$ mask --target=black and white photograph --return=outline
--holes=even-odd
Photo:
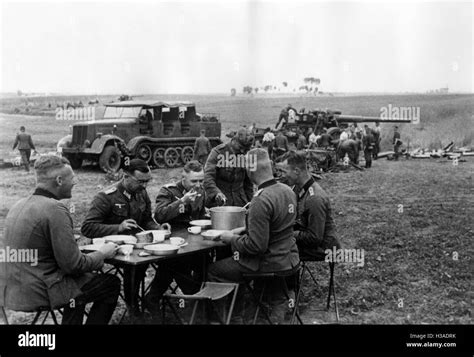
[[[243,343],[234,347],[241,352],[315,351],[308,341],[323,343],[325,352],[390,352],[458,354],[472,351],[472,280],[474,244],[474,100],[473,1],[320,1],[316,0],[150,1],[5,1],[0,6],[0,354],[102,351],[94,347],[102,337],[124,342],[103,351],[156,351],[170,337],[166,351],[233,351],[227,344],[235,333]],[[133,332],[144,337],[135,350],[126,341]],[[274,333],[273,340],[259,341],[259,334]],[[75,334],[86,334],[78,347]]]

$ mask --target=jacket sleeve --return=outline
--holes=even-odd
[[[77,275],[99,269],[104,264],[104,255],[100,252],[94,252],[90,254],[84,254],[80,251],[74,238],[73,229],[73,222],[66,206],[62,203],[58,203],[48,220],[48,233],[51,238],[51,242],[55,260],[62,271],[69,275]]]
[[[100,192],[93,200],[90,208],[82,225],[81,230],[83,235],[90,238],[101,237],[109,235],[114,235],[119,233],[119,224],[105,224],[106,217],[111,214],[111,207],[109,202],[104,192]]]
[[[19,138],[18,135],[17,135],[14,142],[13,147],[12,149],[14,150],[17,146],[19,142]]]
[[[173,219],[180,215],[180,205],[185,205],[180,201],[175,199],[173,193],[165,187],[162,187],[158,193],[155,203],[156,203],[154,214],[155,220],[160,223],[168,222]]]
[[[204,188],[206,192],[208,200],[213,200],[218,193],[221,193],[221,190],[217,187],[216,182],[217,169],[216,169],[218,161],[218,155],[219,155],[217,150],[213,149],[210,154],[206,163],[205,167]]]
[[[239,237],[231,241],[231,246],[233,251],[237,251],[242,254],[256,256],[264,254],[268,247],[270,234],[270,217],[272,210],[271,205],[260,198],[256,198],[249,207],[248,230],[248,234]]]
[[[315,195],[310,197],[305,202],[305,210],[308,209],[308,225],[305,230],[301,230],[296,237],[297,242],[299,246],[304,247],[313,248],[321,246],[323,244],[326,221],[326,216],[327,214],[325,198]]]

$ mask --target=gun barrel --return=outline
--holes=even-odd
[[[348,122],[355,123],[372,122],[387,123],[410,123],[412,119],[399,118],[401,119],[395,118],[389,118],[371,117],[367,116],[349,115],[335,115],[334,117],[336,118],[338,122],[345,123],[350,123]]]

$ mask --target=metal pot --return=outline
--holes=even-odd
[[[219,207],[214,207],[210,209],[211,214],[212,228],[218,230],[231,230],[235,228],[243,227],[246,225],[245,222],[246,211],[245,208],[236,206],[223,206]]]

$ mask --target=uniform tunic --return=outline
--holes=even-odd
[[[154,215],[155,219],[159,222],[166,222],[170,223],[172,227],[179,226],[187,226],[191,220],[201,219],[205,218],[205,192],[203,191],[200,197],[196,197],[195,201],[186,204],[178,200],[183,197],[187,192],[181,182],[164,185],[160,190],[156,198],[156,205]]]
[[[235,155],[230,143],[226,144],[221,144],[212,149],[205,166],[205,171],[204,186],[208,200],[207,205],[212,205],[212,203],[218,193],[223,193],[227,199],[226,206],[243,206],[251,200],[253,193],[253,185],[248,178],[245,167],[232,167],[232,162],[225,161],[226,153],[230,156]]]
[[[119,226],[125,219],[134,219],[144,230],[159,229],[159,226],[152,220],[151,206],[151,202],[145,189],[133,194],[128,192],[120,181],[119,183],[100,192],[94,198],[89,211],[81,228],[81,231],[86,237],[93,238],[119,234]],[[123,234],[134,234],[141,230],[136,229]]]
[[[205,137],[198,137],[195,142],[194,149],[194,159],[197,160],[203,164],[205,164],[206,161],[208,156],[212,149],[212,147],[209,139]]]
[[[336,232],[335,223],[332,214],[332,210],[329,198],[325,191],[311,177],[297,194],[298,198],[298,214],[295,231],[300,231],[296,233],[296,240],[301,256],[319,257],[324,256],[324,249],[331,249],[335,245],[337,249],[341,247],[336,237]]]
[[[249,208],[247,228],[249,233],[231,241],[232,250],[239,253],[238,263],[244,267],[253,271],[270,272],[290,270],[299,264],[299,257],[295,239],[293,235],[293,227],[295,222],[297,205],[296,196],[289,187],[272,179],[260,185],[257,192],[252,200]]]
[[[100,252],[93,252],[89,254],[83,254],[79,249],[73,234],[73,222],[67,207],[48,191],[38,188],[33,195],[18,202],[10,209],[5,222],[5,234],[0,240],[0,248],[13,250],[18,249],[37,250],[37,262],[0,262],[0,305],[14,310],[25,311],[32,311],[40,307],[49,307],[56,308],[66,304],[81,294],[81,288],[95,276],[91,272],[101,268],[104,262],[104,255]]]

